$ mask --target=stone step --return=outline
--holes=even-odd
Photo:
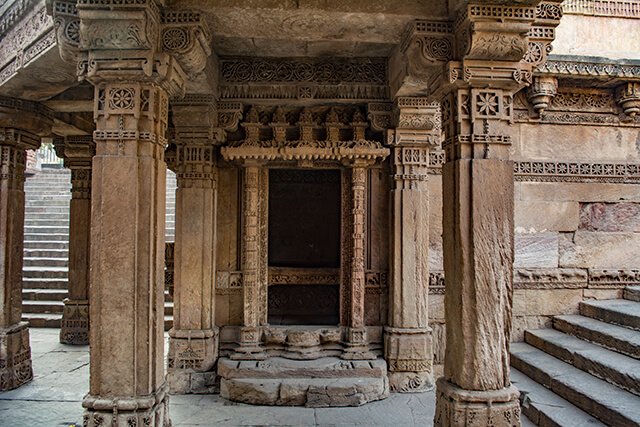
[[[23,267],[23,277],[26,278],[68,278],[68,269],[64,267],[51,267],[47,268],[37,267]]]
[[[519,371],[512,368],[510,372],[510,377],[512,382],[520,392],[521,411],[535,426],[556,427],[594,427],[607,426],[598,420],[536,382]]]
[[[64,241],[68,240],[68,234],[64,234],[56,233],[57,234],[49,233],[25,233],[24,237],[25,241]]]
[[[46,208],[55,207],[68,207],[70,203],[70,198],[61,200],[60,199],[50,200],[43,200],[39,199],[31,200],[27,200],[25,203],[25,208],[27,207],[31,208],[32,207],[48,207]]]
[[[34,258],[28,257],[30,258],[24,258],[23,263],[23,267],[40,267],[44,269],[51,267],[68,267],[68,260],[64,258]]]
[[[43,240],[36,241],[28,240],[24,240],[24,248],[27,249],[68,249],[68,241],[64,240],[59,240],[57,241],[53,240],[49,241]]]
[[[23,300],[22,305],[23,313],[42,313],[46,314],[59,313],[61,314],[63,312],[64,304],[61,300],[59,301],[43,301],[39,300],[33,301],[27,300]]]
[[[68,289],[68,280],[65,278],[23,278],[23,288],[32,289],[58,289],[63,290]]]
[[[238,402],[268,405],[320,407],[339,406],[359,406],[365,403],[389,397],[389,389],[386,371],[386,362],[381,359],[366,361],[348,361],[335,357],[329,357],[313,360],[293,360],[276,357],[272,357],[262,361],[237,361],[222,357],[218,363],[218,373],[221,377],[220,396]]]
[[[640,360],[607,349],[553,329],[525,330],[525,342],[549,354],[599,378],[623,388],[635,394],[640,395]]]
[[[32,313],[22,313],[22,321],[29,321],[29,326],[33,328],[60,328],[61,324],[62,314],[54,314]]]
[[[25,221],[64,221],[68,224],[70,217],[68,211],[60,213],[31,213],[25,212]]]
[[[587,317],[579,315],[563,315],[554,317],[553,322],[554,328],[577,337],[597,344],[635,358],[640,360],[640,332],[631,329],[611,324]]]
[[[50,219],[46,217],[41,217],[29,218],[25,217],[25,228],[30,227],[64,227],[69,228],[69,218],[61,219]]]
[[[620,325],[634,329],[640,330],[640,303],[622,299],[620,300],[612,300],[586,301],[580,302],[579,307],[580,314],[603,321]]]
[[[532,379],[546,387],[582,410],[608,424],[620,427],[637,427],[640,422],[640,397],[595,377],[536,348],[526,343],[511,343],[511,365]]]
[[[56,207],[48,206],[25,206],[25,215],[28,215],[30,217],[37,215],[51,216],[53,214],[67,214],[68,216],[69,210],[69,206],[54,206]]]
[[[66,289],[31,289],[23,288],[22,292],[22,296],[23,300],[36,301],[62,301],[68,297],[68,293]]]
[[[68,259],[68,249],[24,249],[24,259],[31,258],[43,258],[64,259]]]
[[[64,234],[68,235],[69,231],[69,227],[67,226],[25,226],[25,234]]]
[[[624,293],[623,295],[624,299],[637,302],[640,302],[640,286],[629,286],[625,288]]]

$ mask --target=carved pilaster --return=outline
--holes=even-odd
[[[65,138],[59,138],[53,139],[57,149],[63,157],[65,167],[71,169],[72,198],[70,204],[69,251],[69,298],[65,299],[60,335],[60,342],[67,344],[89,345],[89,308],[90,258],[91,190],[91,170],[92,158],[95,153],[95,146],[92,136],[70,136]]]
[[[168,381],[172,392],[185,393],[207,391],[207,379],[213,375],[204,373],[212,370],[218,355],[218,329],[215,324],[216,202],[217,198],[216,179],[215,149],[212,131],[215,125],[216,113],[211,103],[185,105],[181,103],[173,106],[173,120],[175,127],[175,168],[178,186],[176,190],[176,231],[174,253],[174,326],[169,332]]]
[[[388,138],[393,145],[394,186],[391,192],[392,203],[391,262],[391,283],[389,313],[389,326],[385,328],[385,356],[389,365],[390,389],[401,392],[418,392],[433,388],[432,363],[433,355],[431,333],[428,323],[428,234],[429,197],[427,184],[430,149],[440,142],[439,105],[428,102],[425,98],[400,98],[396,100],[397,127]]]
[[[265,357],[262,346],[262,325],[265,320],[261,314],[265,311],[263,294],[266,294],[266,279],[261,272],[265,269],[266,251],[266,244],[261,233],[264,226],[262,213],[265,203],[268,198],[264,191],[267,178],[265,169],[255,162],[248,162],[243,165],[242,238],[242,248],[241,263],[243,278],[243,323],[240,333],[240,345],[231,357],[237,359],[260,359]]]
[[[640,113],[640,82],[629,82],[617,88],[616,93],[616,99],[621,108],[623,109],[624,113],[631,117],[635,116],[636,114]]]

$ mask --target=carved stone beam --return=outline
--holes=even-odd
[[[203,23],[199,12],[182,10],[178,11],[166,10],[162,12],[162,47],[164,52],[171,54],[176,58],[190,79],[194,78],[205,69],[209,55],[211,55],[210,38]]]
[[[631,117],[635,116],[636,114],[640,113],[640,82],[629,82],[619,86],[616,90],[616,99],[621,108],[623,109],[624,113]]]
[[[453,52],[453,44],[452,23],[444,21],[438,21],[416,20],[408,25],[405,31],[400,44],[396,49],[389,61],[390,91],[392,99],[398,96],[426,96],[429,92],[429,83],[433,75],[439,74],[444,64],[452,58]]]

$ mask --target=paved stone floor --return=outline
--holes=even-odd
[[[374,426],[428,426],[432,424],[435,400],[433,392],[419,394],[393,394],[387,399],[354,408],[337,408],[315,409],[309,408],[256,406],[232,403],[215,395],[187,395],[171,396],[171,415],[174,426]],[[58,343],[58,329],[40,329],[32,328],[31,336],[34,377],[33,381],[15,390],[0,393],[0,426],[15,427],[30,426],[45,427],[81,425],[82,412],[81,401],[88,390],[89,374],[89,359],[88,346],[71,346]]]

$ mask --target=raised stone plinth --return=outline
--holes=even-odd
[[[238,402],[262,405],[298,406],[315,407],[359,406],[369,402],[386,398],[389,394],[386,362],[381,359],[366,361],[346,361],[336,357],[328,357],[315,360],[292,360],[276,357],[260,361],[237,361],[224,358],[219,360],[218,373],[221,377],[220,392],[222,397]]]

